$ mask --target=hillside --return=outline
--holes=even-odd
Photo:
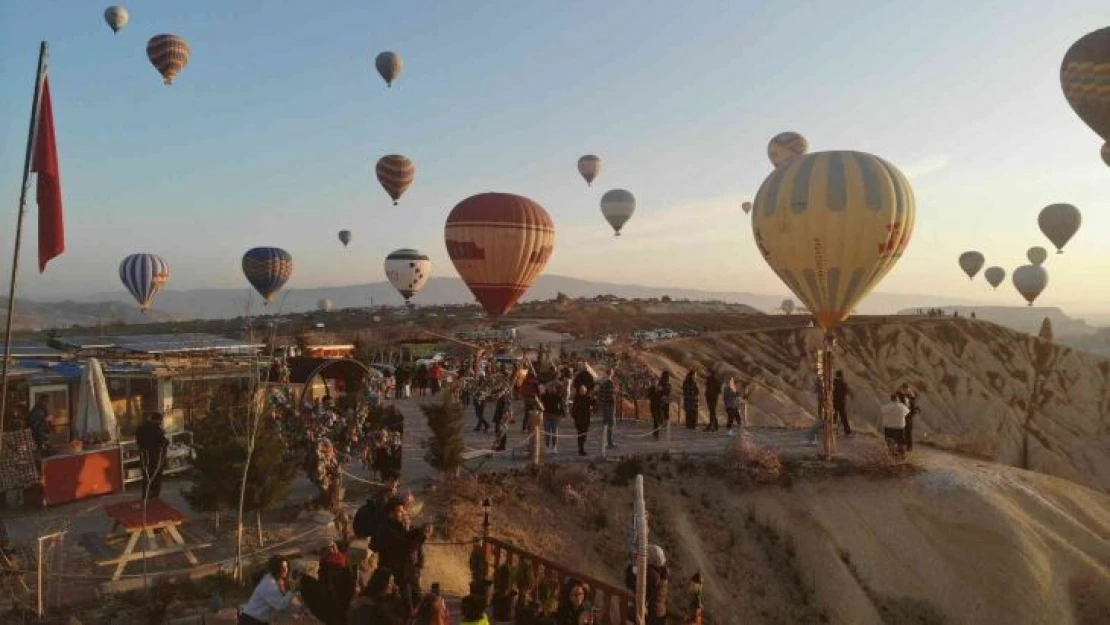
[[[191,319],[231,318],[243,315],[249,299],[253,314],[273,311],[298,313],[315,310],[317,301],[324,298],[332,300],[334,308],[361,308],[371,305],[400,305],[403,299],[388,282],[314,288],[298,288],[294,281],[266,311],[261,306],[257,295],[246,289],[202,289],[185,291],[167,290],[158,296],[155,308]],[[657,299],[668,296],[676,300],[716,301],[750,306],[765,313],[775,310],[790,293],[761,294],[633,285],[591,281],[556,275],[542,275],[525,297],[524,301],[549,300],[561,293],[573,298],[613,295],[625,299]],[[973,304],[968,300],[927,295],[911,295],[872,293],[859,308],[860,314],[891,314],[897,310],[911,307]],[[414,299],[416,306],[434,306],[473,303],[474,297],[459,278],[434,277]],[[80,301],[130,301],[123,291],[83,296]]]
[[[881,399],[905,381],[918,389],[922,411],[915,427],[915,439],[1064,478],[1110,492],[1110,360],[1051,343],[986,322],[958,319],[932,319],[901,323],[849,324],[840,330],[837,369],[843,370],[854,395],[849,407],[851,419],[859,429],[874,429]],[[756,393],[752,418],[758,424],[799,426],[813,423],[815,407],[812,356],[807,356],[805,330],[786,328],[727,332],[662,343],[648,349],[648,361],[655,367],[668,367],[681,378],[690,365],[702,370],[722,363],[760,381],[770,392]]]
[[[725,458],[698,460],[666,457],[590,466],[546,466],[536,475],[526,472],[467,480],[433,499],[439,522],[452,540],[479,534],[482,515],[477,503],[491,497],[494,511],[493,535],[612,584],[622,585],[632,508],[630,477],[644,473],[651,542],[664,547],[669,564],[671,609],[680,611],[687,601],[686,582],[699,570],[704,578],[707,624],[820,623],[872,625],[917,623],[1094,625],[1110,617],[1110,601],[1103,590],[1110,585],[1110,497],[1067,481],[931,450],[916,455],[910,473],[861,476],[824,474],[803,459],[784,457],[781,479],[771,484],[754,485],[740,468]],[[448,591],[465,583],[465,549],[439,553],[424,578],[445,580]],[[574,505],[564,493],[568,486],[583,499]]]
[[[144,315],[133,301],[78,302],[74,301],[44,302],[17,299],[12,329],[17,332],[34,331],[51,328],[64,328],[72,326],[95,327],[93,326],[124,323],[129,324],[143,324],[169,321],[180,317],[179,316],[156,310]],[[7,299],[0,299],[0,324],[6,319]]]
[[[1056,338],[1090,335],[1098,330],[1085,320],[1069,316],[1058,307],[992,306],[945,306],[941,308],[948,316],[957,311],[961,317],[970,317],[973,312],[979,320],[986,320],[1017,331],[1029,334],[1037,334],[1045,318],[1050,319]],[[905,309],[898,314],[917,314],[917,309]]]

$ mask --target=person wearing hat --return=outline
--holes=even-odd
[[[162,476],[166,461],[166,452],[169,443],[163,427],[163,413],[156,412],[148,415],[148,420],[136,429],[136,438],[143,477],[142,488],[142,495],[144,499],[160,497]]]
[[[668,582],[668,573],[665,554],[662,548],[657,545],[647,545],[648,559],[646,597],[646,625],[664,625],[666,621],[668,597],[669,593]],[[631,563],[627,566],[625,574],[625,582],[627,589],[636,592],[636,576],[638,572],[635,564]]]

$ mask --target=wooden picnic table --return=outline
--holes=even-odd
[[[190,564],[195,566],[200,563],[190,550],[210,547],[211,543],[189,545],[176,527],[188,520],[185,515],[160,499],[155,498],[147,501],[146,508],[146,523],[143,522],[143,504],[141,500],[131,500],[105,506],[104,510],[114,521],[110,536],[122,527],[128,538],[125,548],[119,557],[96,562],[99,566],[116,565],[116,569],[112,577],[112,581],[118,581],[129,562],[176,553],[183,553]],[[147,549],[135,551],[140,539],[144,534],[148,540]],[[159,548],[157,539],[160,534],[165,546]]]

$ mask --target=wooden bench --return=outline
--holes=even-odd
[[[128,563],[157,556],[182,553],[191,565],[195,566],[200,563],[190,550],[210,547],[210,543],[194,544],[188,545],[177,528],[188,519],[183,514],[159,499],[151,499],[147,501],[145,518],[144,520],[141,501],[126,501],[104,507],[105,511],[114,521],[112,533],[118,528],[123,528],[128,542],[119,557],[96,562],[100,566],[117,565],[111,581],[118,581],[123,574]],[[148,542],[148,550],[135,550],[144,534]],[[157,532],[161,532],[166,546],[162,548],[157,548]]]

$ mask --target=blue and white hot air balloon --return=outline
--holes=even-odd
[[[283,249],[272,247],[258,247],[248,250],[244,255],[242,261],[242,267],[245,277],[263,298],[265,304],[270,303],[275,295],[284,285],[291,275],[293,268],[293,260],[291,255]]]
[[[168,263],[160,256],[148,253],[138,253],[127,256],[119,265],[120,280],[140,305],[140,309],[144,312],[150,309],[157,294],[165,288],[169,278],[169,272]]]

